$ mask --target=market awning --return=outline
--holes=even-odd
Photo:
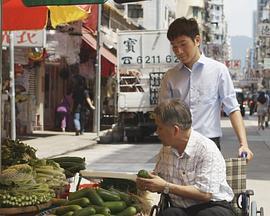
[[[39,7],[29,8],[24,6],[21,0],[7,0],[3,2],[3,30],[5,31],[20,30],[29,30],[44,29],[47,23],[48,8],[43,6]]]
[[[3,31],[30,30],[45,29],[48,17],[48,10],[50,10],[50,17],[51,23],[54,28],[59,24],[72,22],[85,19],[91,11],[91,5],[83,5],[75,6],[77,5],[63,6],[52,6],[48,7],[44,6],[36,7],[25,7],[21,0],[5,0],[3,3]]]
[[[96,50],[96,40],[92,35],[90,31],[85,28],[82,28],[82,39],[95,50]],[[113,64],[116,65],[117,65],[117,59],[115,55],[114,55],[109,51],[105,48],[101,46],[100,48],[100,52],[103,57],[104,57]]]

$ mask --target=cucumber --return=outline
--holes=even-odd
[[[116,189],[112,188],[108,189],[111,191],[109,192],[115,193],[119,195],[121,200],[126,202],[127,205],[131,205],[133,203],[133,199],[132,199],[131,195],[127,194],[129,193],[122,192]]]
[[[64,161],[60,163],[59,163],[62,168],[67,168],[80,165],[86,163],[84,162],[81,163],[68,161]]]
[[[116,213],[123,211],[126,207],[127,207],[126,202],[122,201],[106,201],[108,202],[104,202],[104,206],[109,208],[113,214]]]
[[[88,206],[90,203],[89,199],[85,197],[83,197],[81,198],[68,201],[64,204],[65,206],[72,205],[78,205],[82,207],[82,208]]]
[[[59,207],[55,210],[55,214],[58,215],[62,215],[71,211],[77,211],[81,209],[82,209],[82,207],[78,205],[70,205],[68,206],[63,206]]]
[[[75,212],[74,211],[74,216],[85,216],[94,215],[96,212],[94,208],[92,207],[88,207],[81,209]]]
[[[118,216],[134,216],[137,212],[136,208],[132,206],[131,206],[127,208],[121,212],[116,215]]]
[[[62,157],[58,157],[49,159],[52,160],[58,163],[65,162],[72,162],[79,163],[83,163],[85,162],[85,158],[78,157],[74,156],[66,156]]]
[[[137,212],[141,212],[143,209],[141,205],[139,204],[132,204],[132,206],[136,208]]]
[[[54,199],[51,199],[53,205],[57,206],[61,206],[65,205],[66,201],[67,202],[69,201],[67,199],[63,199],[59,198],[60,199],[56,198],[52,198]]]
[[[70,167],[66,167],[65,169],[72,173],[75,173],[81,171],[79,170],[84,170],[86,168],[85,165],[86,164],[74,164],[74,165]]]
[[[106,216],[110,216],[111,214],[111,210],[107,207],[100,206],[94,205],[89,205],[92,207],[96,210],[96,213],[105,215]]]
[[[103,200],[100,196],[96,191],[95,189],[91,188],[86,188],[87,190],[87,196],[90,200],[91,203],[95,205],[102,206],[103,206],[104,202]]]
[[[78,199],[83,197],[87,197],[87,196],[89,192],[88,193],[88,188],[85,188],[74,192],[70,192],[68,196],[68,200],[73,200]]]
[[[69,211],[63,215],[61,216],[70,216],[74,215],[74,211]]]
[[[116,193],[111,192],[108,190],[102,188],[99,188],[98,187],[97,192],[101,197],[104,201],[119,201],[121,200],[120,195],[114,194]]]

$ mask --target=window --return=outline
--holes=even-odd
[[[198,18],[199,8],[197,7],[193,7],[193,17],[194,17]]]
[[[142,5],[138,4],[129,4],[128,7],[128,17],[131,18],[142,18],[143,16],[143,10]]]

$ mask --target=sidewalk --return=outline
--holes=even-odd
[[[29,145],[33,147],[37,150],[36,155],[39,158],[46,158],[53,157],[69,153],[74,151],[83,149],[88,148],[92,145],[95,145],[97,142],[97,133],[84,133],[83,135],[75,136],[74,132],[67,132],[43,131],[35,131],[32,135],[26,136],[21,138],[22,141]],[[100,135],[105,132],[101,130]]]

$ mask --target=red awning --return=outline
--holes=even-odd
[[[96,50],[96,40],[92,35],[90,31],[85,28],[82,28],[82,37],[84,41],[88,44],[95,50]],[[117,65],[117,59],[115,55],[114,55],[109,51],[105,48],[101,46],[100,48],[100,52],[103,57],[104,57],[113,64],[116,65]]]
[[[48,10],[50,10],[51,25],[55,28],[59,24],[73,22],[73,21],[82,20],[87,18],[91,11],[91,5],[82,5],[54,6],[46,7],[48,6],[32,7],[25,7],[21,0],[4,0],[3,5],[3,31],[30,30],[34,30],[43,29],[46,27],[48,16]]]
[[[38,7],[25,7],[21,0],[7,0],[3,2],[3,29],[4,31],[21,30],[31,30],[44,29],[46,25],[47,22],[48,8],[44,6]]]

